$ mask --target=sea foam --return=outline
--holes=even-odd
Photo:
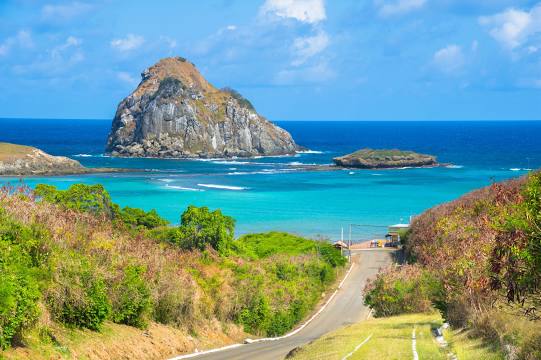
[[[240,191],[248,189],[247,187],[233,186],[222,185],[216,184],[196,184],[201,187],[202,187],[218,189],[229,190],[236,191]]]

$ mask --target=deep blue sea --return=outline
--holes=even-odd
[[[249,159],[175,160],[109,158],[102,155],[110,126],[110,120],[68,120],[0,119],[0,141],[4,141],[35,146],[51,154],[69,156],[90,167],[116,167],[151,170],[126,174],[70,176],[25,179],[25,184],[49,183],[64,188],[78,182],[103,184],[118,204],[156,210],[174,223],[178,223],[181,212],[190,204],[220,209],[237,220],[237,233],[283,230],[313,237],[339,238],[342,228],[355,223],[353,238],[358,241],[385,235],[387,225],[402,222],[434,205],[454,199],[467,192],[499,180],[520,176],[532,169],[541,168],[541,122],[304,122],[281,122],[277,123],[290,132],[298,144],[308,147],[312,151],[294,156]],[[288,164],[331,164],[332,158],[364,147],[405,149],[436,155],[441,162],[453,164],[447,167],[387,170],[327,171],[293,171]],[[19,179],[2,179],[2,183]]]

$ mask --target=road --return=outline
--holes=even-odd
[[[392,252],[388,250],[375,250],[356,251],[352,259],[355,264],[351,272],[336,295],[323,311],[311,322],[299,332],[289,337],[278,340],[253,343],[214,353],[202,354],[193,358],[199,360],[249,360],[253,359],[262,360],[270,360],[283,359],[291,350],[314,340],[331,331],[345,325],[359,321],[367,317],[369,310],[363,303],[361,292],[368,278],[376,274],[380,268],[392,263]]]

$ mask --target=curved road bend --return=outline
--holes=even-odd
[[[296,334],[280,340],[259,342],[250,344],[246,344],[238,347],[218,352],[200,355],[193,358],[199,360],[220,360],[224,359],[233,360],[241,359],[246,360],[254,359],[261,360],[270,360],[283,359],[291,350],[314,340],[329,332],[347,324],[357,322],[367,317],[369,310],[363,303],[361,292],[368,278],[374,276],[380,268],[392,263],[392,250],[371,250],[354,252],[353,261],[355,265],[342,287],[324,311],[317,316],[312,322]]]

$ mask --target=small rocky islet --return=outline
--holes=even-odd
[[[437,161],[436,157],[431,155],[421,154],[411,151],[405,151],[394,149],[390,150],[384,149],[377,150],[371,149],[362,149],[347,155],[334,158],[333,161],[336,166],[346,168],[369,169],[386,169],[410,167],[421,167],[436,166],[440,165]]]
[[[54,156],[34,147],[14,144],[4,142],[0,142],[0,176],[34,176],[69,175],[127,171],[123,169],[109,168],[87,168],[81,165],[78,161],[62,156]]]

